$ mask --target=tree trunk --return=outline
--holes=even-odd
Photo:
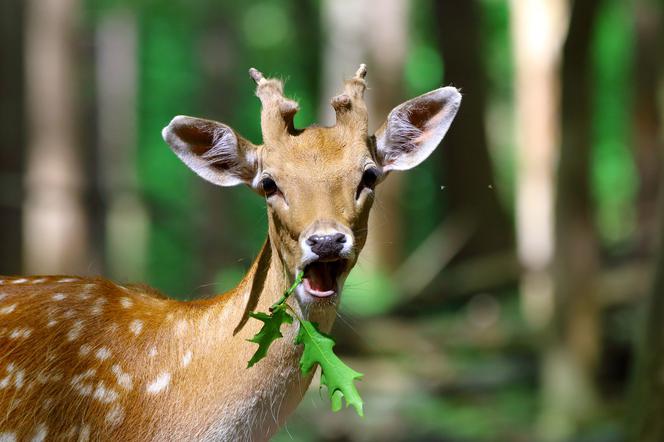
[[[481,15],[477,0],[443,0],[435,2],[436,14],[439,25],[438,40],[444,61],[445,83],[459,87],[463,94],[463,101],[451,131],[447,134],[441,159],[449,205],[445,210],[464,214],[477,224],[476,231],[457,257],[461,259],[507,249],[513,247],[513,236],[511,224],[499,201],[495,186],[485,127],[485,117],[487,97],[487,83],[485,65],[482,60],[482,40]]]
[[[655,269],[654,282],[644,309],[645,323],[641,331],[642,335],[639,343],[636,367],[633,373],[633,392],[629,416],[630,420],[631,440],[641,442],[660,442],[664,439],[664,384],[661,377],[664,372],[664,329],[662,325],[664,321],[664,238],[661,234],[664,230],[664,194],[660,193],[658,227],[660,232],[658,257]]]
[[[96,76],[98,128],[98,157],[96,167],[98,173],[96,177],[103,203],[101,239],[105,252],[109,276],[124,281],[139,281],[144,279],[146,246],[147,215],[138,195],[138,185],[134,166],[136,161],[136,141],[137,49],[137,27],[135,14],[129,10],[117,9],[102,15],[96,27]]]
[[[556,180],[555,220],[555,246],[553,266],[554,319],[550,342],[545,351],[543,366],[543,410],[540,429],[545,440],[563,440],[576,430],[577,425],[592,414],[595,402],[594,375],[599,352],[599,313],[597,299],[598,241],[593,216],[593,206],[590,187],[591,123],[591,93],[592,89],[590,49],[594,27],[601,0],[572,1],[569,31],[563,48],[561,117],[562,125],[561,147]]]
[[[632,377],[632,392],[628,426],[631,440],[641,442],[658,442],[664,439],[664,384],[661,377],[664,371],[664,274],[664,200],[662,166],[662,143],[661,111],[656,101],[658,86],[662,76],[661,49],[663,6],[654,1],[640,0],[634,2],[635,9],[636,53],[634,71],[636,82],[635,110],[633,119],[635,155],[640,178],[640,190],[638,198],[642,247],[649,249],[649,244],[659,244],[653,283],[644,307],[645,322],[640,334],[637,349],[636,362]],[[659,216],[655,219],[653,203],[658,200]]]
[[[84,182],[81,166],[77,123],[79,119],[76,101],[77,74],[76,70],[75,35],[78,4],[77,0],[34,0],[27,3],[26,42],[26,73],[28,129],[28,152],[26,178],[27,192],[24,209],[25,216],[23,237],[25,270],[29,273],[87,273],[89,262],[88,240],[86,215],[82,201]]]
[[[24,162],[25,142],[24,100],[24,66],[23,53],[24,47],[23,28],[25,3],[21,0],[7,0],[0,3],[0,69],[0,130],[2,137],[0,144],[0,184],[3,189],[0,199],[0,268],[0,274],[17,274],[21,272],[22,260],[22,217],[21,202],[23,195],[23,184],[21,180]]]
[[[635,91],[634,106],[632,114],[633,140],[632,146],[639,177],[639,186],[637,201],[639,248],[642,254],[649,255],[654,252],[652,239],[657,227],[656,215],[657,197],[660,184],[662,157],[662,148],[660,127],[662,115],[657,104],[662,58],[662,31],[661,2],[650,0],[639,0],[634,2],[635,34],[635,44],[634,53],[635,60],[633,73]]]
[[[560,50],[565,22],[565,2],[561,0],[512,0],[511,5],[513,42],[515,55],[516,130],[517,150],[516,228],[519,260],[524,268],[520,289],[523,314],[530,325],[536,330],[541,330],[551,318],[553,300],[551,276],[550,272],[553,253],[553,223],[554,177],[557,139],[559,131],[559,86],[558,75]]]

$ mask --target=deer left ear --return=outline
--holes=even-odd
[[[386,121],[375,134],[377,151],[382,166],[384,171],[397,170],[407,170],[416,166],[426,159],[435,149],[441,141],[449,128],[456,114],[461,102],[461,95],[455,87],[445,87],[437,89],[405,102],[393,109],[388,116]]]
[[[177,116],[162,130],[162,136],[176,154],[186,165],[200,176],[213,184],[224,186],[232,186],[244,183],[250,186],[257,171],[257,147],[239,135],[229,126],[214,121],[184,116]]]

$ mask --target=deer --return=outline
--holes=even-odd
[[[253,144],[224,123],[178,115],[162,130],[163,139],[184,164],[206,181],[219,186],[247,185],[266,201],[268,227],[267,238],[245,276],[233,290],[211,297],[189,301],[176,301],[145,285],[116,283],[100,277],[56,276],[0,277],[0,441],[89,440],[145,441],[265,441],[277,432],[297,406],[312,380],[313,372],[303,376],[298,366],[301,350],[294,342],[299,321],[282,328],[284,338],[274,342],[265,358],[249,369],[246,364],[257,346],[248,340],[259,330],[259,321],[250,319],[250,311],[267,311],[302,271],[304,276],[287,303],[301,317],[317,322],[322,332],[330,333],[344,283],[366,241],[368,218],[377,186],[393,171],[409,170],[423,161],[435,150],[450,127],[462,100],[456,87],[442,87],[397,105],[374,134],[369,134],[367,105],[364,101],[366,66],[362,64],[353,77],[344,82],[343,92],[330,100],[336,114],[336,124],[330,127],[312,126],[298,130],[292,121],[299,105],[284,95],[282,80],[267,78],[253,67],[249,72],[261,103],[262,145]]]

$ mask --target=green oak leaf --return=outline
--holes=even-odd
[[[272,314],[268,314],[261,312],[249,312],[250,316],[264,323],[261,329],[249,342],[257,343],[259,347],[248,362],[248,368],[252,366],[266,356],[270,345],[277,339],[283,337],[280,331],[281,325],[285,323],[290,324],[293,322],[292,316],[288,314],[283,306],[273,308]]]
[[[249,342],[257,343],[259,347],[248,362],[248,369],[256,363],[265,357],[272,342],[279,338],[283,337],[280,331],[281,325],[285,323],[290,324],[293,322],[293,317],[286,312],[287,305],[286,301],[296,288],[302,282],[303,274],[301,271],[296,277],[294,282],[284,293],[281,297],[270,309],[270,314],[259,312],[250,312],[248,315],[264,323],[261,329]]]
[[[346,402],[346,406],[352,405],[359,416],[363,416],[363,402],[355,386],[354,381],[362,378],[362,374],[350,368],[333,352],[335,341],[329,336],[319,331],[315,323],[305,320],[300,320],[300,328],[295,344],[302,344],[304,348],[300,363],[300,367],[303,374],[308,374],[317,362],[321,367],[321,384],[326,386],[333,411],[339,411],[342,406],[342,395]]]

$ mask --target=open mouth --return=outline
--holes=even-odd
[[[338,280],[346,266],[346,260],[339,259],[334,260],[316,261],[309,264],[304,268],[303,284],[306,291],[313,296],[321,298],[329,297],[338,293]]]

